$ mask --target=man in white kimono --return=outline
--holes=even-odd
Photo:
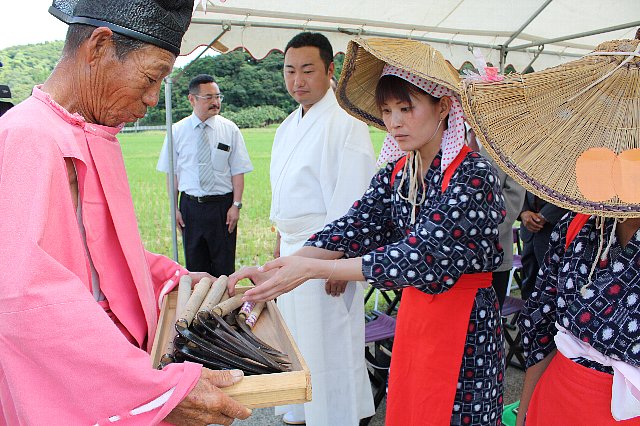
[[[332,47],[326,37],[317,33],[300,33],[289,42],[285,50],[284,77],[288,92],[301,105],[277,129],[273,146],[270,173],[272,190],[271,219],[279,232],[274,255],[289,255],[301,248],[307,239],[326,224],[346,214],[350,206],[363,195],[375,171],[375,158],[367,126],[349,115],[339,107],[329,83],[334,72]],[[375,410],[364,359],[364,320],[363,283],[311,280],[292,291],[279,297],[277,303],[311,371],[313,397],[311,403],[276,408],[276,414],[284,414],[284,423],[324,426],[357,425],[360,419],[372,416]]]

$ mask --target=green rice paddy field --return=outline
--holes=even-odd
[[[119,134],[140,231],[145,247],[151,251],[171,256],[171,232],[169,202],[166,187],[166,175],[156,170],[157,161],[163,143],[165,132],[147,132]],[[275,127],[256,129],[244,129],[242,132],[255,170],[245,176],[245,188],[239,226],[236,260],[236,267],[259,264],[271,259],[275,237],[269,218],[271,195],[269,177],[269,168],[272,142],[275,132]],[[375,148],[378,153],[385,135],[380,131],[372,128],[371,135]],[[184,264],[184,257],[179,236],[179,262]]]

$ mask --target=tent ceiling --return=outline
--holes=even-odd
[[[262,58],[275,49],[282,50],[289,39],[302,30],[323,32],[331,41],[336,52],[344,51],[348,42],[354,35],[399,37],[424,40],[437,48],[457,67],[472,59],[468,46],[479,46],[489,62],[500,63],[500,47],[507,44],[506,64],[513,64],[519,72],[530,63],[539,49],[537,45],[542,42],[544,46],[534,65],[537,70],[553,66],[589,52],[602,41],[619,38],[633,38],[640,23],[640,0],[617,0],[611,1],[585,0],[405,0],[392,2],[380,0],[337,1],[319,0],[280,0],[276,1],[236,0],[206,0],[206,13],[202,8],[201,0],[196,0],[199,4],[194,13],[191,26],[183,39],[182,54],[188,54],[200,46],[206,46],[223,31],[223,26],[229,29],[218,41],[232,50],[243,47],[256,58]],[[603,29],[611,29],[604,33],[585,35]],[[523,50],[510,50],[524,45],[528,46]]]

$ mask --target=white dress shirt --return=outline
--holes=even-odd
[[[205,192],[201,187],[198,174],[199,169],[197,155],[201,129],[197,127],[201,122],[198,117],[193,114],[173,124],[174,166],[174,171],[178,178],[178,190],[193,196],[222,195],[233,191],[231,177],[236,175],[251,172],[253,168],[240,130],[233,122],[219,115],[211,117],[205,121],[214,170],[215,186],[213,192]],[[166,137],[156,169],[166,173],[170,173],[168,146]]]

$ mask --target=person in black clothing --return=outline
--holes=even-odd
[[[1,116],[14,106],[14,104],[8,101],[0,100],[0,116]],[[3,98],[11,98],[11,92],[9,86],[5,85],[0,85],[0,99]],[[0,61],[0,67],[4,66],[3,65]]]
[[[540,267],[544,262],[544,257],[547,251],[552,230],[556,224],[569,210],[558,207],[541,199],[527,191],[524,201],[523,207],[520,214],[521,227],[519,236],[522,241],[522,287],[521,295],[523,300],[528,299],[534,289],[537,275]]]
[[[0,101],[0,116],[1,116],[5,113],[12,107],[13,107],[13,104],[9,102]]]

